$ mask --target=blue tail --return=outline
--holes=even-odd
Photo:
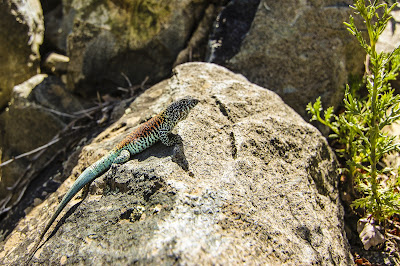
[[[120,154],[116,150],[112,150],[107,154],[90,166],[84,170],[71,187],[65,195],[59,204],[55,212],[47,224],[44,230],[40,236],[39,240],[36,244],[30,256],[28,262],[36,252],[44,236],[58,216],[67,204],[84,186],[92,181],[107,170],[109,169],[115,159]]]

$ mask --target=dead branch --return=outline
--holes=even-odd
[[[60,138],[56,137],[58,138],[54,138],[49,142],[44,145],[41,146],[35,149],[25,153],[19,155],[14,157],[11,159],[7,160],[7,161],[0,164],[0,167],[7,165],[15,160],[20,159],[22,158],[38,152],[54,144],[60,140]]]

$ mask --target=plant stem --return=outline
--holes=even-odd
[[[370,157],[371,163],[371,173],[370,171],[371,179],[371,186],[373,197],[376,202],[377,209],[376,210],[376,215],[373,215],[379,219],[381,216],[381,206],[379,197],[377,189],[377,180],[376,182],[377,174],[377,170],[376,166],[377,164],[376,149],[376,145],[377,139],[379,135],[379,130],[377,122],[377,113],[376,106],[377,90],[376,73],[374,73],[374,79],[372,99],[372,114],[373,112],[372,121],[372,128],[370,137],[371,149],[371,153]]]
[[[381,205],[377,189],[377,167],[376,169],[377,162],[376,149],[377,139],[379,136],[379,130],[377,118],[378,114],[377,105],[378,85],[380,84],[379,80],[379,73],[380,63],[377,59],[377,55],[375,46],[376,42],[373,34],[373,30],[371,26],[371,22],[369,18],[365,16],[366,24],[370,40],[370,46],[371,52],[370,56],[373,63],[373,69],[372,73],[373,77],[371,101],[372,116],[371,127],[370,141],[371,149],[370,159],[371,167],[370,178],[371,176],[371,184],[372,196],[376,203],[376,212],[374,216],[379,219],[381,218]]]

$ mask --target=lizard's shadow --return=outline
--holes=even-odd
[[[189,165],[184,152],[184,147],[182,138],[178,135],[173,134],[177,141],[174,145],[168,147],[160,142],[160,141],[151,147],[143,151],[142,152],[131,157],[131,159],[137,159],[140,163],[144,161],[150,157],[162,158],[167,157],[171,157],[173,162],[179,165],[184,171],[189,172]]]
[[[61,218],[56,224],[56,225],[48,237],[44,239],[37,249],[38,250],[50,239],[56,234],[58,230],[65,221],[70,215],[76,211],[76,210],[82,203],[86,197],[85,197],[77,203],[72,206],[65,214],[61,216]]]

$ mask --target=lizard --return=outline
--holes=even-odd
[[[121,164],[127,162],[131,156],[140,152],[148,148],[159,140],[166,146],[171,146],[179,140],[178,136],[171,133],[172,129],[181,121],[187,117],[191,109],[196,106],[199,100],[191,97],[186,97],[170,104],[165,110],[141,125],[128,135],[105,155],[87,168],[82,172],[65,195],[57,207],[56,210],[47,223],[45,228],[41,234],[31,253],[28,257],[27,264],[29,263],[37,251],[45,235],[61,212],[72,198],[85,186],[89,184],[95,179],[104,173],[114,164]]]

